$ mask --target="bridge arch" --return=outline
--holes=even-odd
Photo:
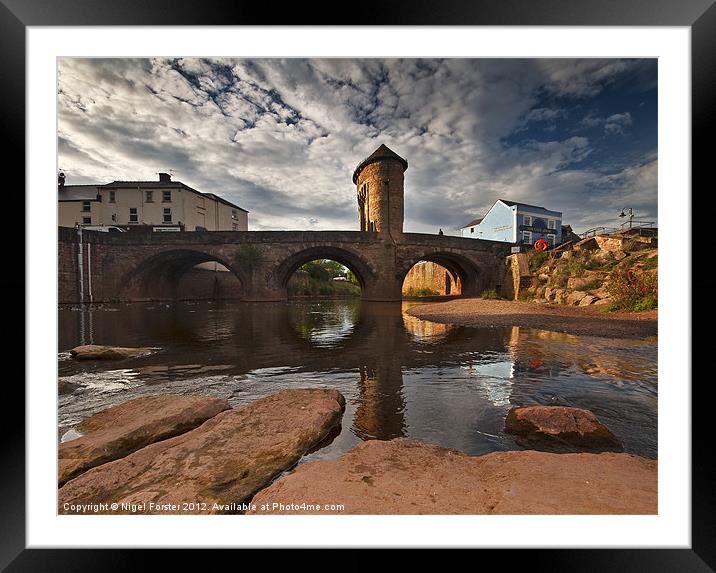
[[[248,279],[243,270],[237,267],[220,255],[208,251],[188,248],[176,248],[153,253],[147,256],[125,273],[120,282],[120,297],[124,299],[163,300],[180,298],[180,287],[182,278],[200,263],[215,262],[226,268],[237,281],[236,286],[238,291],[233,298],[241,298],[248,285]]]
[[[462,254],[450,251],[435,250],[437,251],[428,251],[417,257],[411,258],[398,272],[398,277],[401,284],[410,270],[418,263],[422,261],[428,261],[442,266],[451,274],[454,279],[459,279],[461,286],[461,295],[466,296],[478,296],[487,286],[487,274],[481,264]]]
[[[278,288],[285,289],[290,278],[297,269],[306,263],[316,260],[325,259],[336,261],[351,270],[355,275],[363,292],[370,285],[375,281],[376,274],[367,261],[358,253],[345,248],[328,245],[314,246],[303,249],[288,256],[279,263],[274,274]]]

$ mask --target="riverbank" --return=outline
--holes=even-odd
[[[438,323],[485,328],[517,326],[580,335],[614,338],[644,338],[657,335],[657,311],[634,312],[620,311],[606,313],[603,307],[588,306],[578,307],[542,303],[498,300],[474,298],[463,298],[444,302],[424,304],[407,309],[407,313],[420,319]]]

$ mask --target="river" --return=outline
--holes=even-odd
[[[284,388],[327,387],[338,389],[347,400],[341,431],[329,445],[307,455],[304,459],[335,458],[363,440],[407,437],[478,455],[493,451],[522,449],[504,430],[504,419],[512,405],[562,405],[588,408],[618,436],[627,452],[657,458],[657,340],[626,340],[579,336],[516,327],[484,329],[443,325],[419,320],[404,313],[415,302],[369,303],[350,300],[310,300],[275,303],[164,302],[105,305],[98,309],[59,309],[59,354],[58,441],[72,438],[75,424],[102,409],[138,396],[164,393],[224,396],[235,407]],[[82,343],[152,347],[156,351],[149,356],[118,362],[78,362],[71,359],[68,350]]]

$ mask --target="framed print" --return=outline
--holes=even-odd
[[[712,286],[706,269],[692,282],[691,252],[703,227],[693,220],[691,186],[705,173],[706,134],[712,120],[715,10],[711,2],[624,2],[607,10],[592,3],[494,6],[480,3],[359,10],[352,21],[316,22],[308,10],[295,21],[271,21],[253,7],[241,6],[231,17],[214,5],[148,3],[130,8],[2,1],[3,99],[11,172],[24,162],[26,269],[26,393],[7,385],[25,405],[26,423],[7,428],[0,564],[9,571],[111,569],[118,558],[140,564],[145,548],[161,548],[170,564],[182,558],[174,549],[475,548],[509,552],[509,559],[553,570],[714,570],[713,479],[703,384],[692,384],[691,298]]]

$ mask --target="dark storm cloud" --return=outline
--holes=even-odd
[[[357,213],[351,175],[356,164],[383,142],[409,160],[410,167],[406,173],[406,231],[450,233],[470,219],[483,214],[500,197],[564,211],[564,219],[578,229],[611,223],[624,205],[633,206],[640,215],[656,216],[656,64],[654,60],[534,60],[266,59],[173,59],[62,59],[59,66],[59,160],[71,183],[106,182],[117,179],[154,179],[157,172],[175,169],[175,179],[201,190],[216,193],[250,210],[250,229],[356,229]]]

